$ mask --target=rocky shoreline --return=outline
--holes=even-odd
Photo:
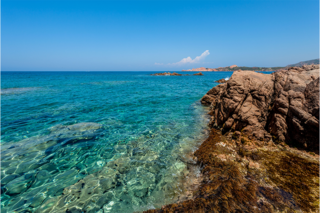
[[[212,89],[201,99],[201,104],[210,105],[210,112],[211,120],[209,124],[211,130],[210,135],[194,154],[197,162],[200,166],[203,179],[198,189],[194,191],[194,198],[178,203],[164,206],[160,209],[147,210],[148,213],[161,212],[319,212],[319,66],[311,65],[298,68],[294,67],[271,74],[263,74],[250,71],[234,72],[228,82],[220,84]]]
[[[160,73],[150,74],[153,76],[189,76],[189,74],[181,74],[174,72],[173,73],[167,72],[163,72],[165,73]],[[193,74],[193,75],[197,76],[196,75],[200,76],[204,75],[200,72],[198,73]]]

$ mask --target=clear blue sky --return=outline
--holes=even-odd
[[[140,71],[177,70],[193,68],[204,66],[212,68],[234,64],[246,66],[282,66],[319,57],[319,5],[318,0],[213,0],[209,1],[199,0],[161,0],[138,1],[130,0],[125,1],[117,0],[110,1],[96,0],[38,0],[34,1],[26,0],[1,0],[2,30],[1,65],[2,71],[80,71],[84,70],[101,71]]]

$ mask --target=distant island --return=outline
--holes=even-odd
[[[216,71],[230,71],[243,70],[262,71],[274,71],[296,66],[296,67],[300,67],[304,65],[319,64],[319,59],[314,59],[312,60],[304,61],[294,64],[288,65],[284,67],[253,67],[241,66],[233,65],[225,67],[211,68],[207,68],[203,67],[190,69],[186,70],[181,70],[184,71],[211,71],[209,72]]]

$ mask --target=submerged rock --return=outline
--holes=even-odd
[[[36,174],[34,173],[29,173],[31,174],[26,174],[11,181],[6,185],[3,187],[7,190],[6,191],[5,193],[9,195],[13,195],[21,193],[27,190],[33,183],[35,179]]]
[[[79,123],[71,125],[57,125],[53,127],[52,126],[49,130],[53,133],[58,134],[56,133],[61,133],[69,131],[76,131],[80,132],[93,130],[97,130],[102,128],[102,125],[97,123],[89,122],[82,122],[84,123]]]
[[[82,140],[82,139],[87,140],[92,139],[98,135],[102,131],[103,127],[101,124],[93,123],[80,123],[72,125],[58,125],[53,127],[49,129],[50,133],[49,135],[44,135],[32,137],[25,139],[21,141],[9,144],[2,145],[1,155],[2,154],[1,158],[5,161],[12,158],[15,155],[21,154],[31,160],[33,160],[35,156],[39,154],[38,151],[48,150],[49,148],[54,146],[57,144],[65,144],[74,142]],[[28,155],[25,155],[26,152],[28,152]],[[29,153],[35,154],[33,155]]]
[[[2,193],[11,196],[15,196],[24,192],[26,201],[22,205],[33,207],[39,206],[47,196],[41,193],[57,195],[61,194],[64,187],[60,186],[61,181],[72,182],[78,174],[79,170],[74,168],[58,173],[62,170],[56,164],[57,160],[61,161],[65,161],[64,159],[60,159],[61,153],[56,150],[62,151],[66,144],[75,143],[80,143],[84,141],[95,139],[100,134],[103,129],[102,125],[95,123],[79,123],[77,124],[64,126],[60,125],[55,126],[49,129],[50,133],[49,135],[45,135],[33,137],[14,143],[2,146],[1,155],[2,160],[1,164],[2,176],[1,184],[2,188]],[[20,201],[12,201],[2,210],[15,210],[15,206],[20,205]],[[32,195],[34,189],[38,189],[39,196]],[[49,183],[53,181],[56,185],[49,188]],[[48,190],[43,188],[43,186],[48,186]]]

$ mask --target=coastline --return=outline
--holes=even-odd
[[[99,162],[103,168],[66,187],[58,186],[63,195],[46,199],[41,195],[32,200],[34,206],[41,204],[41,208],[36,212],[49,212],[52,205],[58,205],[54,211],[65,210],[72,212],[83,210],[93,212],[100,208],[99,212],[113,212],[119,210],[119,205],[126,199],[137,202],[132,211],[142,211],[149,208],[160,208],[154,212],[173,212],[177,211],[188,212],[237,212],[280,212],[287,211],[308,212],[313,211],[318,202],[316,195],[319,181],[317,172],[319,164],[316,160],[320,157],[313,153],[290,147],[285,142],[279,142],[277,138],[269,138],[267,133],[260,129],[251,129],[251,133],[247,131],[240,131],[236,125],[228,124],[229,118],[234,118],[232,122],[236,124],[242,120],[238,115],[232,116],[224,114],[225,118],[215,117],[215,110],[223,114],[225,110],[230,110],[231,104],[224,105],[223,101],[228,101],[228,97],[238,101],[238,94],[231,95],[226,93],[227,100],[223,100],[221,94],[227,92],[227,83],[232,91],[241,91],[233,86],[241,84],[243,75],[256,87],[263,89],[269,83],[257,84],[260,73],[243,71],[237,73],[226,82],[210,89],[201,101],[205,108],[198,101],[185,109],[185,114],[197,116],[190,120],[196,131],[195,135],[185,138],[180,136],[180,132],[168,127],[174,134],[176,139],[182,138],[181,142],[174,147],[171,155],[173,162],[166,165],[172,169],[165,173],[157,168],[158,163],[155,158],[159,158],[158,153],[148,150],[150,146],[164,141],[162,137],[154,141],[155,133],[150,131],[128,144],[120,143],[113,147],[119,153],[117,158],[110,159],[105,165]],[[93,136],[105,130],[108,126],[96,123],[78,123],[73,125],[63,126],[57,126],[50,128],[51,138],[56,135],[63,139],[68,138],[71,134],[69,130],[75,131],[77,137],[81,140],[80,128],[88,133],[95,132]],[[154,185],[151,181],[158,175],[166,176],[165,180],[158,189],[157,202],[152,206],[153,200],[140,200],[145,194],[139,194],[143,189],[146,194],[153,192],[154,187],[149,190],[149,186]],[[134,192],[131,182],[123,184],[124,179],[133,167],[138,167],[130,177],[137,177],[146,184],[135,186]],[[315,81],[314,76],[309,76],[306,99],[311,101]],[[263,138],[253,137],[252,130],[258,130],[263,132]],[[169,198],[164,195],[166,190],[176,191]],[[128,199],[128,192],[137,194],[138,198]],[[190,131],[190,125],[183,125],[181,131]],[[265,98],[260,98],[268,103],[269,93],[264,94]],[[251,94],[254,88],[244,97],[250,101]],[[10,156],[17,147],[7,150]],[[45,138],[39,138],[41,143],[46,142]],[[279,109],[274,106],[274,110],[268,110],[269,113]],[[13,194],[12,188],[13,184],[9,184],[9,188]],[[178,107],[181,102],[176,102],[174,107]],[[303,75],[301,70],[293,71]],[[308,119],[307,125],[315,119]],[[245,107],[245,99],[240,104]],[[278,73],[267,77],[282,75]],[[176,201],[175,204],[162,205]],[[143,147],[136,146],[141,142]],[[238,82],[234,83],[236,75]],[[199,85],[199,80],[193,81]],[[264,121],[262,116],[258,121]],[[169,202],[163,202],[167,197]],[[96,207],[101,204],[104,208]],[[114,125],[115,120],[109,123]],[[67,173],[62,175],[75,175]],[[256,81],[251,81],[253,76]]]
[[[145,213],[180,212],[234,212],[238,211],[247,212],[282,212],[286,211],[299,212],[318,212],[316,196],[318,191],[317,186],[319,182],[312,180],[313,177],[317,177],[319,169],[318,156],[313,156],[305,152],[284,146],[266,146],[257,147],[256,153],[247,153],[244,157],[235,153],[240,150],[238,145],[241,138],[237,141],[232,139],[232,134],[222,135],[221,131],[216,129],[212,129],[209,136],[201,145],[194,155],[198,158],[198,163],[201,167],[202,179],[200,186],[194,192],[194,197],[188,200],[164,206],[160,209],[155,209],[144,211]],[[263,158],[265,158],[264,166],[268,165],[265,172],[261,163],[256,163]],[[295,193],[294,196],[287,192],[292,186]],[[297,168],[291,166],[292,163],[289,158],[294,159]],[[282,180],[295,174],[296,179]],[[305,193],[306,188],[301,188],[301,180],[308,190]],[[288,159],[281,164],[280,159]],[[285,186],[286,191],[278,186]],[[311,185],[315,188],[311,189],[307,185]]]
[[[256,129],[252,128],[247,131],[250,126],[242,126],[244,131],[236,131],[237,126],[227,123],[230,119],[217,117],[222,109],[223,101],[220,97],[225,90],[227,84],[221,84],[211,89],[202,99],[202,104],[210,104],[210,113],[211,117],[209,137],[203,142],[194,154],[197,158],[197,162],[200,167],[203,178],[199,188],[194,191],[194,198],[185,201],[164,206],[160,209],[152,209],[144,212],[148,213],[163,212],[319,212],[319,155],[309,150],[316,150],[312,144],[308,144],[308,149],[302,147],[296,148],[293,142],[281,141],[281,136],[270,138],[268,134],[255,125]],[[292,77],[296,74],[300,76],[313,69],[319,69],[319,67],[306,67],[304,71],[298,68],[289,70],[276,75],[279,81],[279,76],[288,74]],[[317,82],[319,78],[310,76],[306,84],[298,82],[299,86],[306,85],[307,90]],[[262,130],[262,137],[257,137]],[[311,91],[317,93],[320,89]],[[309,138],[315,137],[310,133]],[[270,99],[272,104],[275,99]],[[232,81],[231,85],[237,85]],[[251,77],[249,73],[243,72]],[[272,123],[267,121],[266,125]]]
[[[23,208],[32,212],[49,212],[52,207],[57,207],[51,212],[61,210],[96,212],[103,206],[107,206],[101,211],[108,212],[127,212],[132,205],[131,212],[146,210],[150,208],[159,208],[163,205],[172,203],[170,191],[180,194],[186,168],[177,155],[184,157],[184,153],[179,153],[181,149],[195,150],[205,137],[199,137],[203,129],[207,129],[208,119],[201,117],[207,114],[208,107],[204,107],[197,101],[202,97],[198,95],[211,88],[207,83],[209,78],[213,82],[217,77],[209,74],[204,78],[200,77],[166,78],[149,76],[145,73],[88,73],[74,73],[75,78],[66,85],[60,83],[71,73],[13,74],[15,78],[7,76],[6,87],[13,88],[21,84],[20,79],[32,78],[24,87],[41,87],[38,91],[29,90],[23,93],[6,95],[3,109],[6,114],[12,113],[11,120],[4,116],[5,128],[10,131],[3,135],[5,144],[13,139],[14,147],[7,143],[6,155],[2,154],[3,195],[2,212],[9,212]],[[43,103],[42,107],[20,108],[13,112],[9,111],[20,98],[25,100],[22,105],[33,104]],[[75,93],[79,94],[76,105],[73,99],[69,100],[68,96]],[[89,120],[99,129],[91,129],[85,122]],[[49,108],[45,104],[56,98],[60,98]],[[12,161],[12,158],[24,154],[20,161]],[[40,86],[49,82],[54,85],[46,88]],[[49,115],[48,123],[42,121]],[[36,158],[27,153],[37,153]],[[22,133],[17,137],[12,137],[16,133]],[[31,132],[22,134],[24,129]],[[221,78],[228,74],[220,74]],[[25,117],[24,112],[31,116]],[[182,90],[185,84],[189,86]],[[20,185],[14,185],[20,180]],[[109,97],[107,103],[105,96]],[[27,124],[20,121],[28,121]]]

